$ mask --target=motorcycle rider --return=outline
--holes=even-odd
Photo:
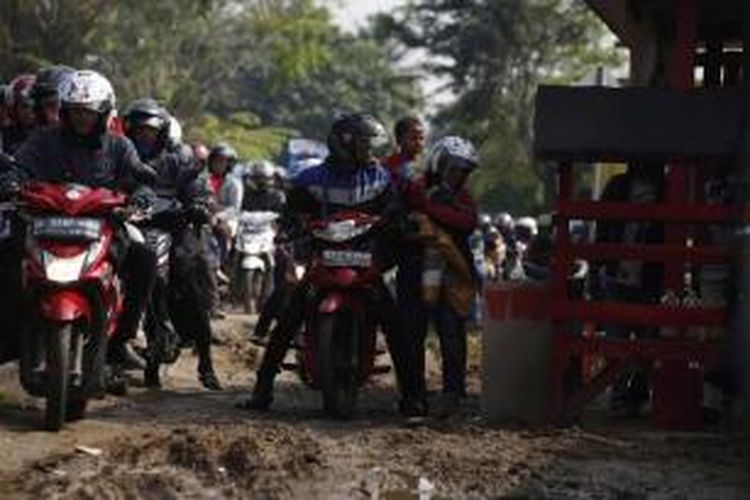
[[[36,127],[36,120],[33,106],[32,91],[37,77],[33,74],[22,74],[13,79],[6,90],[6,103],[11,124],[3,132],[3,153],[11,155],[18,149]]]
[[[228,222],[240,212],[243,198],[243,185],[242,180],[231,174],[238,162],[237,152],[228,143],[219,143],[211,149],[208,159],[209,181],[211,190],[215,197],[217,213],[214,222],[214,239],[218,248],[218,258],[220,265],[220,269],[226,269],[229,263],[231,244],[234,235],[234,231]]]
[[[253,166],[251,173],[250,183],[246,183],[246,190],[243,202],[243,211],[269,211],[281,214],[283,212],[286,199],[283,189],[284,179],[283,174],[268,161],[262,161]],[[294,262],[291,253],[291,245],[278,245],[274,256],[275,264],[274,269],[273,290],[263,306],[253,335],[260,339],[266,336],[274,320],[278,319],[279,315],[285,307],[289,293],[287,274],[293,272]]]
[[[59,100],[59,89],[63,82],[72,75],[75,71],[74,69],[66,66],[51,66],[39,70],[36,74],[36,80],[31,92],[31,97],[33,101],[33,108],[36,120],[36,125],[40,127],[57,124],[59,120],[60,101]]]
[[[137,152],[130,140],[109,133],[108,126],[117,101],[111,84],[104,76],[93,71],[83,70],[71,74],[60,87],[60,124],[37,130],[17,152],[16,159],[21,168],[15,172],[17,182],[27,179],[56,183],[75,183],[93,187],[101,187],[130,193],[137,198],[136,190],[144,184],[151,184],[157,179],[154,170],[138,158]],[[118,258],[116,265],[124,286],[124,308],[117,325],[117,330],[110,340],[108,355],[110,363],[119,366],[124,362],[127,342],[135,336],[142,315],[145,309],[155,277],[155,256],[146,246],[129,238],[124,230],[117,232]],[[7,179],[5,185],[12,185],[12,181]]]
[[[459,280],[458,273],[438,272],[438,283],[431,283],[437,268],[444,269],[450,267],[444,265],[446,258],[438,253],[430,243],[421,243],[417,265],[420,272],[404,284],[402,310],[402,317],[413,341],[411,355],[416,366],[418,380],[417,393],[423,399],[426,394],[425,369],[425,342],[429,321],[432,317],[440,340],[443,363],[443,381],[444,409],[447,415],[459,409],[461,399],[466,395],[466,356],[467,342],[465,325],[476,291],[477,279],[468,238],[477,226],[477,212],[475,203],[465,187],[466,179],[479,165],[478,153],[470,141],[453,136],[441,139],[433,146],[427,158],[427,171],[421,180],[409,183],[405,197],[413,211],[426,215],[437,232],[447,236],[447,246],[454,250],[455,259],[466,268],[465,276]],[[464,284],[463,302],[466,307],[459,308],[454,300],[459,282]],[[431,299],[427,285],[436,285],[436,292]]]
[[[387,135],[382,125],[369,114],[354,114],[342,117],[333,124],[328,140],[330,154],[323,164],[303,171],[291,181],[286,215],[308,217],[314,219],[329,216],[339,211],[348,210],[378,214],[387,220],[391,218],[393,209],[397,208],[398,200],[392,188],[388,171],[377,161],[376,148],[387,144]],[[238,404],[244,409],[268,410],[273,400],[273,383],[292,339],[302,326],[306,304],[315,293],[310,281],[304,279],[293,291],[289,306],[270,335],[270,340],[257,373],[256,383],[251,398]],[[409,374],[410,364],[407,358],[406,343],[399,325],[398,310],[383,283],[372,292],[372,309],[383,328],[391,354],[402,395],[401,410],[407,414],[412,412],[414,398],[413,379]],[[390,245],[384,244],[382,250],[388,250]],[[386,263],[393,257],[384,255]]]
[[[184,272],[185,267],[195,271],[202,268],[196,260],[205,259],[200,233],[200,225],[208,221],[208,201],[210,195],[207,185],[201,181],[192,159],[192,152],[181,143],[179,136],[169,137],[175,126],[173,117],[154,99],[147,98],[133,101],[123,116],[126,135],[133,141],[141,159],[152,167],[158,175],[154,190],[158,196],[179,201],[183,207],[188,207],[187,216],[175,221],[171,228],[173,243],[170,255],[170,278],[166,280],[158,278],[152,295],[151,306],[147,318],[147,335],[161,334],[162,338],[149,338],[149,354],[144,376],[147,387],[160,387],[159,370],[160,354],[151,349],[175,335],[169,322],[170,315],[181,334],[195,339],[199,359],[198,370],[199,379],[206,389],[221,390],[220,384],[214,370],[211,355],[211,330],[208,312],[210,308],[201,292],[204,283],[199,272]]]

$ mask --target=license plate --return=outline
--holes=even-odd
[[[32,226],[32,234],[38,238],[84,239],[93,240],[99,239],[102,229],[102,221],[97,219],[89,218],[49,217],[34,219]]]
[[[347,251],[341,250],[325,250],[322,254],[324,265],[330,267],[370,267],[372,264],[372,254],[369,252]]]

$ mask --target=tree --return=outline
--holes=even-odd
[[[599,65],[615,64],[618,60],[614,49],[603,44],[605,29],[582,2],[567,0],[482,0],[473,2],[450,0],[417,0],[401,14],[381,16],[377,23],[379,35],[397,39],[407,48],[425,50],[431,56],[421,69],[446,79],[456,99],[434,117],[438,132],[450,131],[468,136],[480,146],[485,167],[472,180],[472,188],[487,210],[511,209],[517,212],[542,211],[550,193],[545,191],[549,176],[544,166],[534,160],[532,148],[533,101],[539,83],[566,83],[578,80]]]
[[[337,111],[366,110],[390,119],[420,106],[420,96],[413,77],[395,68],[392,53],[368,33],[353,35],[340,32],[325,4],[311,0],[134,0],[3,0],[0,4],[0,55],[3,59],[0,75],[5,82],[21,71],[33,71],[47,64],[60,63],[99,70],[113,81],[121,106],[138,97],[152,96],[165,104],[185,125],[189,138],[213,141],[221,138],[233,141],[238,150],[249,155],[271,155],[292,134],[323,136]]]

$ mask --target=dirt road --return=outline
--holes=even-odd
[[[462,417],[447,421],[433,420],[420,427],[407,427],[394,415],[389,376],[384,376],[363,393],[357,418],[345,423],[326,420],[320,412],[318,396],[302,386],[289,374],[283,375],[272,414],[258,415],[235,409],[233,403],[250,388],[256,353],[243,342],[246,318],[236,317],[217,326],[226,342],[217,348],[217,366],[227,391],[213,394],[200,389],[195,379],[195,359],[187,352],[170,371],[166,390],[158,392],[134,388],[126,398],[109,398],[94,405],[88,418],[56,434],[36,431],[42,419],[37,402],[24,396],[17,385],[13,366],[0,369],[0,445],[0,498],[175,499],[192,498],[417,499],[420,484],[424,498],[750,498],[750,440],[716,435],[661,434],[640,430],[617,428],[582,430],[496,430],[484,424],[478,415],[476,398],[471,398]]]

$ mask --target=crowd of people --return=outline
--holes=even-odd
[[[437,139],[426,154],[426,126],[415,116],[399,120],[394,129],[395,146],[383,125],[370,113],[354,113],[336,118],[327,134],[328,155],[288,179],[285,170],[266,161],[243,162],[230,144],[184,144],[180,124],[158,101],[146,96],[118,108],[112,83],[100,73],[58,66],[19,76],[2,89],[0,125],[3,156],[0,177],[0,195],[11,200],[29,180],[110,188],[128,194],[132,203],[151,207],[160,197],[180,203],[185,216],[170,229],[172,243],[167,276],[158,272],[154,248],[131,237],[125,229],[118,231],[116,272],[123,281],[124,307],[106,351],[112,382],[122,380],[124,369],[141,366],[147,386],[160,387],[159,364],[164,358],[165,338],[172,335],[181,343],[192,342],[198,354],[198,378],[208,390],[222,389],[211,360],[211,316],[221,315],[219,295],[222,280],[232,280],[232,212],[268,210],[279,214],[279,240],[293,243],[278,246],[273,291],[262,309],[255,336],[269,338],[251,397],[239,405],[252,410],[268,410],[273,400],[273,383],[290,344],[303,323],[307,302],[316,296],[309,279],[288,279],[292,268],[305,260],[304,243],[305,221],[349,209],[377,215],[387,221],[387,229],[379,233],[378,249],[389,268],[397,270],[395,295],[383,283],[371,291],[371,307],[388,342],[400,393],[399,408],[405,416],[418,417],[428,413],[425,377],[425,337],[432,324],[440,337],[443,363],[443,395],[441,407],[450,412],[457,410],[466,394],[466,323],[472,304],[461,296],[475,297],[483,271],[475,268],[470,238],[478,226],[477,206],[465,186],[468,178],[481,164],[475,147],[465,138],[449,136]],[[18,338],[27,322],[23,299],[23,228],[14,226],[0,241],[0,294],[7,299],[0,306],[3,361],[18,355]],[[463,263],[457,267],[443,266],[444,255],[430,247],[421,236],[426,227],[444,236],[452,257]],[[157,325],[145,332],[149,342],[144,366],[131,344],[142,325]]]

